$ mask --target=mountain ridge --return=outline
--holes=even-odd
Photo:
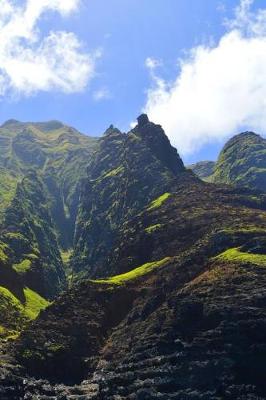
[[[0,248],[0,335],[6,342],[0,344],[0,394],[4,400],[38,397],[50,400],[57,398],[67,399],[122,400],[160,399],[217,400],[265,399],[266,395],[265,376],[266,299],[265,295],[266,273],[266,193],[244,186],[202,182],[191,170],[187,170],[177,152],[171,145],[161,126],[152,123],[145,114],[139,117],[137,126],[125,135],[112,125],[96,142],[87,139],[88,149],[77,143],[70,129],[65,132],[63,153],[53,143],[50,150],[39,145],[37,128],[21,131],[22,139],[29,145],[25,153],[34,157],[36,170],[24,168],[27,174],[23,176],[9,205],[4,211]],[[74,251],[65,270],[61,257],[73,241]],[[14,158],[14,169],[18,168],[25,154],[18,151],[19,159]],[[75,231],[68,243],[58,233]],[[66,212],[72,207],[72,224],[65,224]],[[53,155],[43,165],[43,155]],[[240,158],[241,152],[235,152],[234,163]],[[71,282],[66,285],[66,271]],[[256,165],[257,157],[249,159]],[[54,299],[51,305],[46,298]],[[4,241],[6,235],[11,241]]]
[[[176,150],[172,146],[161,127],[150,122],[144,113],[138,119],[138,125],[125,135],[115,128],[110,129],[99,141],[99,146],[88,167],[88,179],[84,181],[76,230],[74,253],[71,261],[74,271],[84,273],[88,269],[88,277],[98,277],[108,273],[108,269],[104,262],[113,251],[116,239],[121,229],[123,230],[123,223],[132,218],[153,200],[171,189],[177,174],[191,175],[186,170]]]
[[[234,136],[226,143],[221,151],[216,163],[209,168],[210,164],[200,162],[190,166],[191,169],[200,177],[208,181],[208,182],[232,184],[241,186],[245,185],[259,190],[266,191],[266,139],[256,133],[247,131]]]
[[[50,300],[57,296],[66,285],[65,271],[62,259],[64,252],[72,246],[78,203],[80,178],[86,174],[86,165],[94,149],[97,139],[93,139],[81,134],[76,130],[56,121],[52,121],[45,123],[23,123],[12,120],[6,122],[0,129],[0,200],[0,271],[2,276],[1,285],[4,298],[8,306],[13,296],[20,293],[18,301],[23,300],[23,288],[29,287],[37,295]],[[0,324],[6,332],[13,329],[15,321],[1,319]],[[17,310],[23,314],[23,302]],[[13,283],[13,291],[10,283],[11,276]],[[24,323],[25,317],[20,320]],[[8,288],[9,292],[4,291]]]

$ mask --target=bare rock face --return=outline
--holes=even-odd
[[[139,128],[140,127],[144,126],[150,122],[148,117],[147,114],[142,114],[137,118],[138,124]]]

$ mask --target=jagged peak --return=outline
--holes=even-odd
[[[103,135],[103,137],[109,136],[112,135],[122,135],[122,132],[112,124],[108,127],[110,128],[107,128]]]
[[[171,146],[169,139],[161,126],[150,121],[147,114],[141,114],[137,119],[138,123],[136,127],[132,129],[132,133],[144,140],[145,142],[152,151],[157,158],[175,174],[185,170],[184,164],[175,148]]]
[[[137,118],[138,124],[139,128],[140,127],[144,126],[150,122],[149,120],[148,115],[143,113],[144,114],[142,114]]]

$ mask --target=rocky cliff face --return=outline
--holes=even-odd
[[[133,218],[146,206],[153,200],[171,190],[176,181],[177,176],[191,176],[186,171],[177,151],[173,148],[161,127],[150,122],[145,114],[138,118],[138,125],[126,135],[116,129],[110,128],[99,142],[98,149],[88,167],[88,177],[84,182],[81,197],[81,201],[76,229],[74,252],[72,260],[73,269],[78,276],[106,276],[110,274],[107,260],[114,250],[118,236],[123,234],[125,223]]]

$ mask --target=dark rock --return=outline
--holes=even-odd
[[[139,128],[140,127],[144,126],[149,123],[149,119],[147,115],[145,114],[140,115],[137,119]]]

